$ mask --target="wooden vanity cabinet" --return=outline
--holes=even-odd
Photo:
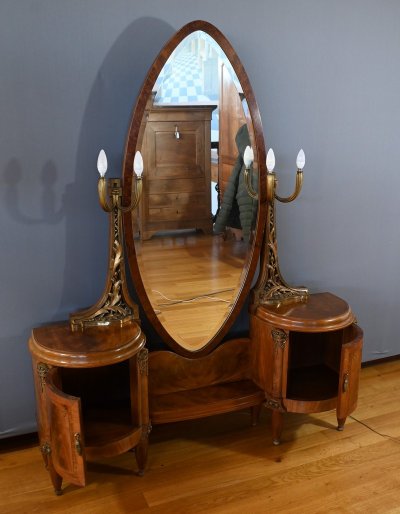
[[[355,319],[347,303],[343,300],[329,293],[311,294],[306,301],[278,306],[259,306],[251,314],[251,335],[253,380],[265,392],[266,406],[272,410],[272,431],[274,444],[279,444],[283,425],[283,412],[303,413],[314,413],[333,409],[337,411],[338,430],[343,430],[346,417],[356,409],[363,338],[362,330],[355,323]]]
[[[156,232],[181,229],[199,229],[208,234],[212,233],[211,191],[211,115],[216,105],[190,106],[171,106],[153,107],[147,110],[145,115],[146,119],[142,143],[142,153],[144,162],[143,185],[143,192],[138,212],[138,225],[141,240],[149,239]]]
[[[40,450],[52,481],[56,494],[60,494],[63,479],[78,486],[86,485],[86,460],[114,456],[135,448],[139,474],[143,474],[146,464],[149,427],[147,380],[147,351],[144,347],[145,339],[138,325],[134,322],[121,326],[89,327],[84,332],[72,331],[68,322],[49,325],[34,329],[29,342],[33,365]]]

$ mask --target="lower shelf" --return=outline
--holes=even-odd
[[[88,458],[95,457],[104,457],[111,456],[123,453],[134,447],[139,441],[141,434],[141,429],[132,425],[129,409],[92,409],[84,413],[83,420],[85,443],[85,453]]]
[[[154,396],[150,398],[150,417],[152,424],[173,422],[192,419],[209,416],[261,405],[265,398],[264,392],[260,389],[250,380],[241,380],[241,381],[226,383]]]
[[[298,400],[287,398],[282,401],[284,407],[288,412],[297,413],[317,413],[336,409],[337,405],[337,397],[333,397],[323,400]]]

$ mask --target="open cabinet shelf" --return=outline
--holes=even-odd
[[[338,389],[339,377],[338,373],[322,363],[318,365],[306,366],[299,368],[290,369],[288,373],[286,397],[293,400],[308,401],[315,401],[332,399],[337,397]]]

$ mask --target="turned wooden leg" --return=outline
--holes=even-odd
[[[145,470],[147,461],[148,449],[148,429],[145,427],[140,441],[136,447],[135,450],[136,461],[138,466],[138,475],[143,477]]]
[[[338,424],[337,430],[339,431],[343,431],[344,429],[344,425],[347,418],[345,417],[343,418],[337,418]]]
[[[62,478],[55,470],[52,464],[51,459],[50,457],[48,460],[48,469],[50,476],[54,489],[55,494],[59,496],[60,495],[62,494]]]
[[[279,445],[280,443],[281,435],[283,427],[283,413],[277,410],[272,410],[272,430],[273,444],[275,445]]]
[[[251,407],[251,416],[252,426],[256,426],[259,420],[262,404],[261,404]]]

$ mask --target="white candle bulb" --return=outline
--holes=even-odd
[[[108,165],[107,163],[107,159],[105,151],[101,149],[98,156],[97,164],[97,168],[99,173],[101,177],[104,177],[106,173]]]
[[[254,160],[254,154],[253,149],[249,146],[247,146],[244,153],[243,158],[244,163],[246,168],[250,168],[251,165]]]
[[[275,167],[275,157],[274,152],[272,148],[271,147],[268,151],[266,159],[266,165],[268,172],[273,172],[273,171]]]
[[[140,151],[136,151],[133,165],[134,171],[139,179],[142,175],[144,166],[143,165],[143,159],[141,154]]]
[[[299,170],[303,170],[305,163],[305,154],[303,150],[302,148],[297,155],[296,163],[297,167]]]

